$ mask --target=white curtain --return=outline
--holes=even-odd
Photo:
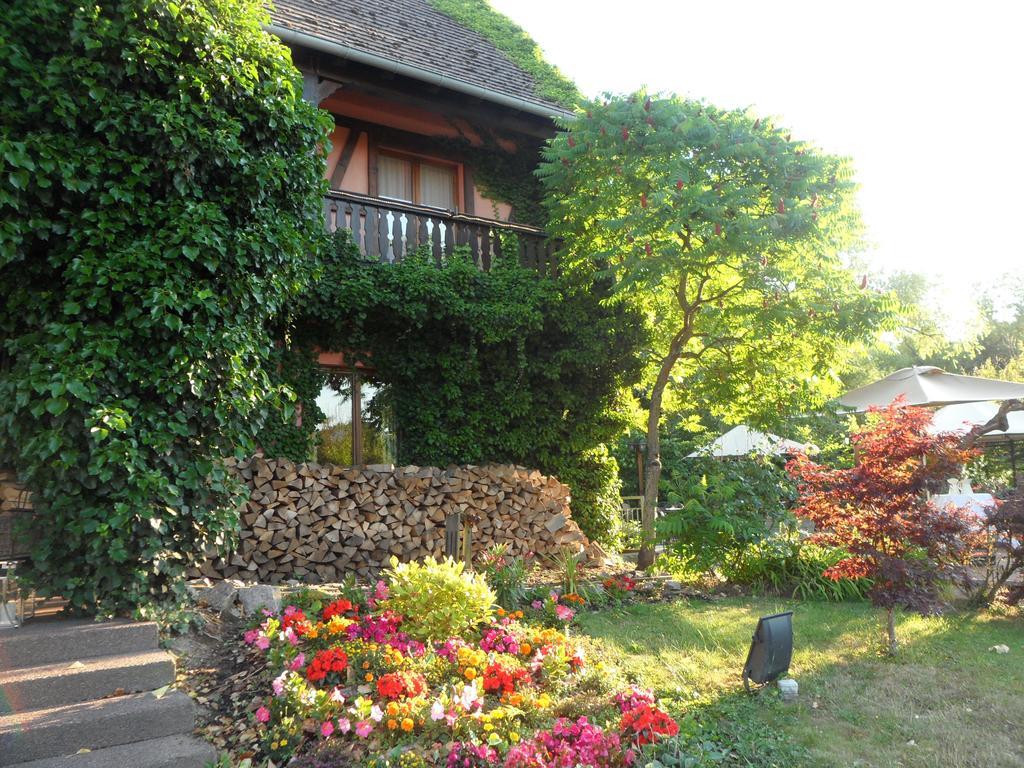
[[[412,167],[410,161],[383,154],[378,157],[378,193],[381,197],[409,202],[413,202],[412,177]]]
[[[424,205],[448,209],[452,209],[456,207],[454,191],[455,173],[453,168],[422,163],[419,170],[419,202]]]

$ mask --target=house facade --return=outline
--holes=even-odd
[[[437,10],[428,0],[400,0],[384,3],[369,0],[279,0],[268,29],[292,49],[293,61],[303,74],[305,98],[331,114],[335,124],[325,170],[330,190],[323,205],[327,230],[347,229],[364,254],[392,263],[424,245],[440,260],[458,246],[466,246],[481,269],[488,269],[495,258],[513,249],[522,263],[546,272],[554,268],[554,250],[541,227],[535,169],[542,143],[555,132],[554,118],[572,113],[539,95],[536,81],[489,40]],[[381,403],[371,369],[347,366],[343,351],[324,351],[319,361],[328,371],[328,382],[316,403],[329,416],[321,431],[321,460],[339,464],[387,464],[396,458],[395,429]]]

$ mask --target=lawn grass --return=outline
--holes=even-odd
[[[984,767],[1024,768],[1024,618],[970,613],[928,618],[901,615],[897,628],[902,647],[895,659],[881,656],[879,613],[866,603],[801,603],[772,599],[743,598],[630,606],[580,616],[584,632],[597,639],[604,654],[632,678],[670,697],[733,750],[727,764],[751,766],[871,766],[881,768]],[[771,691],[752,700],[742,692],[740,673],[758,616],[794,609],[795,652],[790,674],[800,683],[799,703],[786,705]],[[1010,654],[1000,655],[988,649],[1001,643],[1010,647]],[[771,739],[773,733],[784,734],[785,739]]]

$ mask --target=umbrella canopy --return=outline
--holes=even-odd
[[[755,430],[745,425],[739,425],[720,436],[703,449],[690,453],[688,457],[711,456],[716,457],[743,456],[753,453],[772,455],[783,455],[797,453],[814,453],[817,449],[812,445],[807,445]]]
[[[897,397],[904,396],[908,405],[934,406],[985,401],[999,401],[1024,397],[1024,383],[1010,382],[948,373],[934,366],[916,366],[899,370],[880,380],[849,392],[839,398],[840,404],[857,412],[867,411],[871,406],[882,407],[890,405]]]
[[[973,427],[986,423],[996,415],[999,405],[992,402],[966,403],[946,406],[935,411],[930,429],[933,433],[948,432],[966,433]],[[1009,428],[1005,431],[997,430],[987,433],[980,438],[979,442],[1002,442],[1014,440],[1024,440],[1024,411],[1015,411],[1007,414]]]

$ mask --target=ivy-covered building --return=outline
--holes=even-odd
[[[335,124],[325,171],[330,190],[323,209],[328,230],[347,229],[363,253],[389,263],[426,244],[438,259],[457,246],[467,246],[480,269],[488,269],[502,249],[517,248],[521,262],[547,272],[553,268],[554,250],[543,232],[539,186],[534,174],[542,143],[555,132],[555,117],[569,115],[576,88],[537,55],[535,43],[517,27],[480,0],[278,0],[269,29],[292,49],[294,62],[304,75],[304,96],[332,115]],[[317,403],[329,418],[319,438],[321,459],[343,464],[387,463],[395,459],[395,430],[386,411],[377,403],[373,372],[366,364],[353,365],[342,349],[321,352],[320,362],[331,374]]]

